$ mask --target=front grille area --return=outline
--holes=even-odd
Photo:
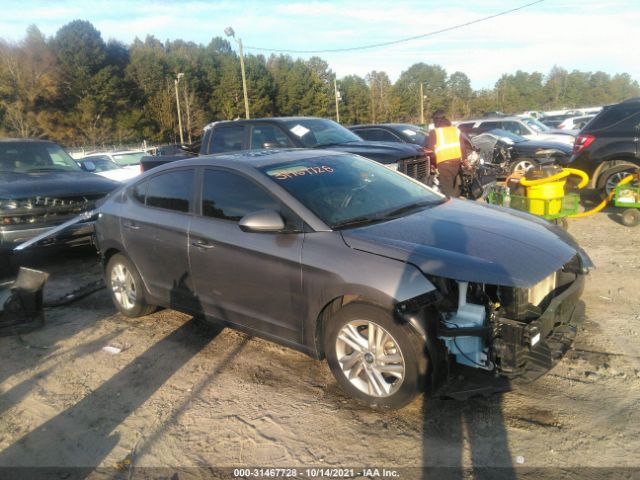
[[[427,182],[429,175],[429,159],[425,156],[420,157],[414,157],[402,160],[398,162],[398,170],[403,173],[424,183]]]
[[[0,227],[14,226],[19,227],[49,225],[55,225],[94,207],[96,201],[102,195],[83,195],[85,196],[59,197],[38,196],[22,199],[0,200]]]

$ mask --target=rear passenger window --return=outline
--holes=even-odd
[[[373,141],[398,142],[402,141],[398,137],[389,132],[382,129],[363,129],[353,131],[362,138],[366,140]]]
[[[251,138],[251,142],[250,149],[282,148],[291,147],[292,145],[285,133],[279,128],[273,125],[260,125],[252,127]]]
[[[194,175],[194,170],[179,170],[157,175],[147,181],[135,186],[132,193],[133,197],[140,201],[144,195],[144,203],[148,206],[183,212],[188,212],[190,209],[190,203],[192,198]]]
[[[610,108],[600,113],[597,117],[593,119],[589,126],[589,131],[604,129],[612,127],[622,132],[633,132],[640,122],[640,111],[637,106],[635,108],[631,107],[627,108]]]
[[[230,172],[219,170],[205,170],[203,178],[202,195],[202,212],[204,216],[228,220],[238,221],[248,213],[266,209],[280,210],[280,203],[259,186],[246,178]]]
[[[478,133],[479,132],[486,132],[495,129],[501,129],[501,128],[506,130],[506,127],[504,126],[502,121],[485,121],[487,122],[482,122],[477,128]]]
[[[234,125],[215,128],[212,134],[212,139],[210,149],[212,153],[217,153],[243,150],[244,148],[245,127],[242,125]]]
[[[529,130],[518,122],[507,121],[502,122],[504,131],[505,130],[522,136],[530,134]]]

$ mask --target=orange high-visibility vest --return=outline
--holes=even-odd
[[[459,130],[453,126],[435,128],[436,140],[434,150],[436,157],[436,164],[438,164],[450,160],[461,159],[462,153],[459,136]]]

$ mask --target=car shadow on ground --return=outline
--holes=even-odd
[[[422,453],[423,479],[460,479],[464,478],[509,480],[517,478],[513,463],[503,411],[502,395],[495,394],[484,398],[473,398],[463,401],[433,397],[426,397],[423,402],[422,410],[423,426],[423,446]]]
[[[106,382],[74,405],[43,424],[0,453],[0,467],[30,467],[68,465],[78,465],[91,466],[87,473],[100,464],[118,442],[119,434],[114,432],[124,420],[150,397],[176,372],[221,332],[223,326],[203,326],[201,321],[193,317],[136,358]],[[76,448],[69,448],[70,442],[59,442],[63,438],[69,439],[69,435],[75,435],[73,442]],[[104,405],[109,405],[109,415],[97,415]]]
[[[224,328],[223,324],[210,324],[202,321],[201,306],[196,296],[192,294],[191,304],[197,314],[174,330],[130,362],[111,378],[81,400],[25,435],[0,453],[0,467],[3,478],[26,478],[33,474],[44,474],[39,468],[46,467],[45,473],[52,468],[63,478],[85,478],[99,466],[121,439],[117,429],[127,417],[145,402],[179,370],[219,335]],[[9,391],[9,407],[14,404],[28,392],[28,382],[22,382]],[[100,347],[105,339],[101,338],[92,344],[84,345],[79,355]],[[142,452],[149,447],[164,430],[160,428],[140,448]],[[215,372],[222,371],[237,353],[231,351]],[[39,376],[46,375],[47,369],[34,376],[30,381],[37,381]],[[238,346],[237,351],[244,347],[243,343]],[[205,384],[212,380],[210,375]],[[180,408],[185,408],[188,401]]]
[[[427,339],[426,352],[431,364],[431,385],[427,385],[427,394],[423,400],[421,412],[422,428],[422,479],[456,479],[465,478],[510,480],[516,477],[511,454],[502,403],[502,397],[492,392],[509,390],[509,382],[494,382],[491,375],[487,375],[487,381],[481,374],[477,381],[475,372],[482,372],[482,369],[466,367],[470,373],[458,373],[446,366],[446,352],[436,339],[437,333],[434,325],[440,320],[431,318],[427,326]],[[474,239],[477,230],[462,224],[441,220],[433,223],[430,234],[423,238],[424,244],[438,248],[446,245],[453,251],[474,258],[483,258],[483,250],[490,247]],[[412,265],[422,265],[424,269],[440,272],[438,260],[430,260],[430,250],[412,252],[407,262]],[[445,278],[464,278],[469,273],[464,262],[452,262],[450,267],[438,274]],[[512,271],[497,264],[492,266],[493,274],[498,278],[513,278]],[[478,391],[477,395],[486,395],[486,398],[477,398],[471,394],[466,400],[453,400],[447,396],[461,392]]]

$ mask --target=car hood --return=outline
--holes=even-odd
[[[566,155],[570,155],[572,151],[573,147],[568,143],[542,139],[538,140],[535,139],[531,140],[526,140],[515,144],[514,146],[518,151],[535,152],[539,150],[556,150]]]
[[[407,216],[381,223],[342,231],[342,235],[347,245],[355,249],[413,264],[425,274],[438,276],[456,280],[525,288],[529,288],[563,266],[577,254],[581,257],[583,266],[588,268],[593,266],[589,258],[570,235],[559,228],[543,220],[521,212],[459,200],[449,200],[442,204],[428,208]]]
[[[532,140],[547,141],[569,144],[572,146],[575,140],[573,135],[564,133],[542,133],[534,135],[528,135],[524,137]]]
[[[34,196],[61,197],[88,195],[105,195],[119,186],[119,183],[88,172],[60,171],[56,172],[10,173],[3,173],[0,179],[0,199],[13,199],[26,198]]]
[[[422,149],[419,145],[390,142],[379,142],[358,141],[321,147],[327,149],[356,154],[379,162],[385,164],[395,163],[399,160],[423,155]]]

